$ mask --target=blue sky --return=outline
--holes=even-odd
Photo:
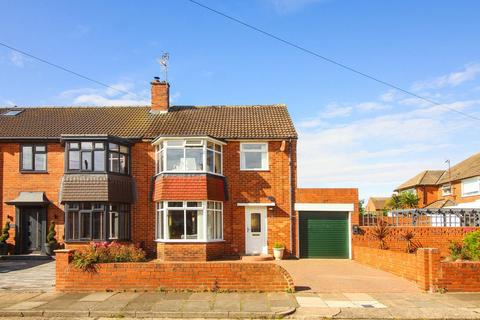
[[[303,187],[359,187],[362,199],[372,195],[389,195],[395,186],[424,169],[443,169],[446,158],[455,163],[480,150],[480,121],[469,119],[439,106],[432,106],[305,54],[210,13],[184,0],[130,1],[0,1],[0,41],[72,69],[95,79],[135,93],[127,95],[103,88],[0,47],[0,105],[41,105],[144,104],[149,102],[149,81],[161,72],[157,60],[165,50],[170,53],[170,83],[173,103],[179,105],[254,104],[287,103],[299,133],[299,185]],[[480,117],[480,26],[478,1],[406,1],[274,0],[200,0],[205,4],[274,33],[324,55],[456,109]]]

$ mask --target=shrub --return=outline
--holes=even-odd
[[[0,237],[0,243],[6,243],[6,242],[9,237],[10,222],[8,221],[7,221],[2,229]]]
[[[145,261],[145,252],[140,248],[132,244],[128,245],[124,245],[113,242],[111,243],[101,242],[103,243],[91,243],[90,245],[75,252],[73,259],[73,263],[76,268],[86,271],[94,268],[96,263],[125,262],[138,262]]]
[[[476,260],[476,261],[480,260],[480,230],[472,232],[470,232],[465,235],[463,241],[463,250],[465,255],[469,257],[470,260]]]
[[[386,237],[390,234],[390,230],[386,221],[382,220],[379,220],[376,225],[373,229],[372,233],[375,238],[379,241],[379,248],[383,250],[384,250],[388,249],[385,242]]]
[[[463,248],[462,243],[461,243],[457,241],[450,241],[449,248],[450,257],[454,260],[454,261],[462,258],[462,254]]]
[[[401,239],[406,241],[407,243],[406,248],[406,252],[409,253],[413,253],[416,251],[416,247],[413,241],[414,236],[415,238],[415,234],[413,231],[409,230],[406,231],[400,235]]]
[[[55,223],[52,221],[49,228],[49,231],[47,235],[47,240],[46,238],[47,243],[51,245],[51,246],[55,246],[57,243],[57,241],[55,237],[56,235],[55,227]]]
[[[284,245],[283,244],[279,242],[275,242],[273,245],[273,248],[276,249],[284,249]]]

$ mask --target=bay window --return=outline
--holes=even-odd
[[[222,202],[212,201],[164,201],[157,203],[156,228],[156,236],[158,240],[175,241],[198,241],[202,242],[223,239],[223,213]]]
[[[206,172],[218,174],[222,174],[222,145],[206,139],[177,139],[175,140],[169,140],[161,141],[156,147],[156,173],[169,172]]]
[[[83,202],[70,202],[65,204],[66,226],[66,232],[65,237],[66,241],[97,241],[120,240],[126,240],[130,239],[130,206],[125,204],[111,204]]]
[[[130,152],[129,147],[115,143],[109,143],[102,141],[72,141],[67,143],[67,160],[66,167],[68,172],[110,172],[124,174],[129,174],[129,164]],[[107,161],[107,155],[108,157],[108,164]]]

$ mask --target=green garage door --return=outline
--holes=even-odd
[[[349,258],[348,212],[309,212],[305,211],[299,213],[300,258]]]

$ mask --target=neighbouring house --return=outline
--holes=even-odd
[[[11,254],[44,253],[47,229],[52,221],[56,224],[57,240],[67,248],[77,248],[94,241],[113,241],[138,243],[151,255],[163,261],[202,261],[228,257],[271,254],[273,244],[279,242],[285,246],[286,255],[301,257],[351,257],[351,226],[358,223],[358,189],[297,189],[297,134],[285,105],[243,106],[169,106],[169,83],[155,79],[151,84],[151,106],[84,107],[26,107],[0,108],[0,223],[11,222],[10,237]]]
[[[449,170],[428,170],[421,173],[410,179],[398,187],[395,191],[400,192],[412,192],[418,195],[420,199],[419,207],[437,209],[447,207],[451,207],[460,204],[470,203],[480,199],[480,153],[477,153],[455,165]]]
[[[366,213],[367,212],[374,212],[381,213],[386,209],[388,202],[390,199],[390,197],[370,197],[365,208]]]

